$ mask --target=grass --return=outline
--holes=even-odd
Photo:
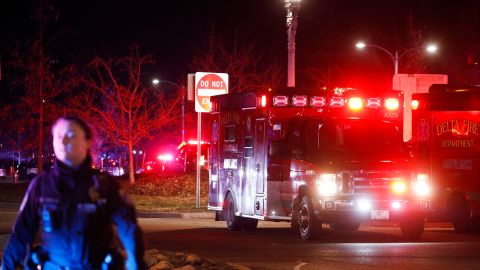
[[[186,197],[169,197],[159,196],[139,195],[135,195],[133,194],[129,196],[134,203],[137,210],[142,211],[157,211],[168,212],[172,211],[187,212],[206,211],[207,198],[201,196],[200,204],[201,208],[196,208],[196,199],[194,196]]]
[[[123,188],[138,211],[174,211],[189,212],[202,211],[206,210],[208,189],[208,176],[207,172],[202,172],[201,177],[201,193],[200,202],[201,208],[195,208],[196,204],[196,178],[195,174],[189,173],[185,174],[177,173],[155,173],[138,175],[135,184],[130,184],[127,180],[119,179]],[[19,184],[0,184],[0,202],[21,203],[29,183],[21,183]]]

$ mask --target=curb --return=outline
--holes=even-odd
[[[174,218],[195,219],[213,219],[215,215],[213,212],[193,212],[189,213],[171,212],[155,212],[141,211],[137,211],[137,218]]]
[[[2,202],[0,202],[0,208],[9,209],[13,210],[18,211],[21,205],[21,203]]]
[[[143,211],[136,211],[137,218],[173,218],[196,219],[212,219],[215,217],[215,213],[213,211],[197,212],[165,212]],[[18,212],[21,204],[20,203],[0,202],[0,212]]]

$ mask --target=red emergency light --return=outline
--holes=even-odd
[[[400,106],[399,101],[397,98],[386,98],[385,101],[385,108],[388,110],[397,110],[399,107]]]
[[[290,97],[286,95],[277,95],[272,97],[274,107],[310,107],[317,108],[328,107],[334,109],[345,108],[345,107],[354,112],[359,112],[365,109],[376,110],[384,109],[390,111],[397,111],[400,107],[400,100],[396,97],[371,97],[359,95],[346,97],[334,95],[335,96],[313,96],[309,97],[306,95],[294,95]],[[264,108],[266,105],[266,97],[261,95],[260,104]],[[264,103],[264,97],[265,97],[265,106]]]
[[[158,156],[157,155],[157,159],[163,161],[169,161],[173,160],[173,156],[170,154],[162,154]]]
[[[198,143],[198,141],[196,140],[190,140],[186,143],[193,145],[199,144]],[[204,141],[200,141],[200,144],[205,144],[205,142]]]
[[[363,99],[359,97],[352,97],[350,98],[349,98],[347,103],[348,103],[349,110],[350,109],[354,111],[358,111],[362,110],[363,106],[364,106],[363,101]]]
[[[262,95],[261,98],[261,107],[266,107],[267,103],[267,97],[264,95]]]

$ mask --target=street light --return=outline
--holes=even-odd
[[[416,50],[423,49],[424,49],[429,53],[431,54],[436,52],[438,47],[434,44],[429,44],[426,46],[422,46],[409,49],[405,51],[399,55],[397,51],[393,54],[391,52],[384,48],[375,44],[366,44],[362,42],[358,42],[355,46],[359,49],[363,49],[366,47],[373,47],[379,49],[389,55],[394,65],[395,74],[398,74],[398,64],[400,59],[407,54]]]
[[[181,107],[181,115],[182,125],[181,136],[182,142],[185,142],[185,115],[184,117],[185,111],[185,95],[183,87],[174,82],[166,80],[160,80],[156,78],[155,77],[152,81],[152,84],[155,85],[155,86],[160,84],[161,83],[167,83],[172,85],[178,89],[181,90],[182,94]]]
[[[298,23],[298,16],[300,5],[301,0],[285,0],[286,16],[286,21],[288,41],[287,46],[288,44],[288,61],[287,84],[288,87],[295,87],[295,39],[296,31]]]

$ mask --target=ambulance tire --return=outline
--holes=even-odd
[[[357,231],[359,228],[361,223],[355,222],[351,223],[331,223],[330,226],[333,229],[337,231]]]
[[[299,228],[298,219],[297,217],[299,213],[299,204],[296,199],[293,204],[292,211],[292,217],[290,225],[291,225],[291,231],[295,233],[297,233],[299,232]]]
[[[447,211],[456,233],[468,233],[472,232],[474,227],[474,223],[470,217],[470,210],[468,202],[463,196],[458,195],[452,196],[448,202]]]
[[[314,213],[314,210],[309,196],[303,196],[298,209],[298,213],[296,216],[296,221],[298,225],[300,236],[303,240],[314,240],[318,238],[319,232],[321,229],[322,224],[317,219]]]
[[[417,216],[408,219],[405,221],[400,223],[400,226],[402,234],[407,240],[416,241],[421,240],[422,235],[423,235],[425,224],[425,217],[421,216]]]
[[[242,217],[242,226],[245,231],[252,231],[256,230],[258,224],[258,220],[253,218],[248,218]]]
[[[469,219],[467,220],[457,220],[452,222],[455,232],[460,233],[470,233],[478,231],[477,229],[476,231],[476,226],[478,226],[478,223],[475,223],[473,220]]]
[[[242,221],[242,217],[238,216],[235,215],[236,209],[235,202],[233,197],[231,193],[229,193],[225,199],[225,203],[224,201],[225,206],[223,210],[224,216],[224,218],[226,222],[227,228],[232,231],[238,231],[242,229],[243,222]]]

